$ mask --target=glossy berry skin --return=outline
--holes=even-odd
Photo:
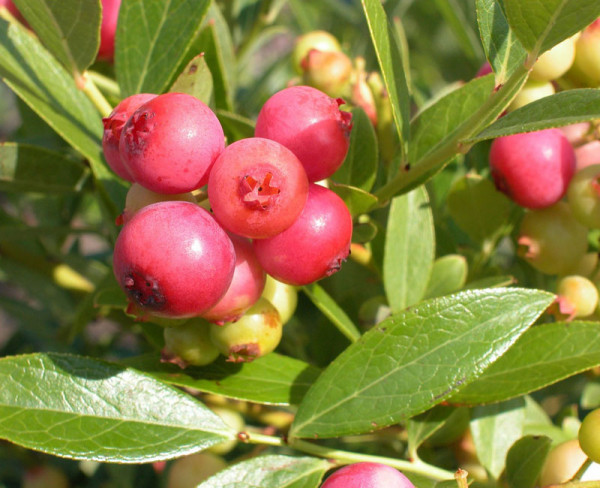
[[[409,479],[399,471],[389,466],[383,464],[370,462],[362,462],[345,466],[339,469],[326,479],[320,488],[415,488]]]
[[[290,320],[296,310],[298,298],[298,294],[297,290],[294,286],[283,283],[277,280],[271,276],[267,275],[265,286],[262,295],[262,297],[268,300],[279,312],[282,323],[284,325]]]
[[[247,239],[231,234],[230,238],[234,247],[236,258],[235,268],[232,281],[227,291],[221,300],[213,307],[202,315],[206,320],[221,324],[239,319],[260,297],[265,285],[266,275],[254,253],[251,242]]]
[[[491,173],[497,189],[505,194],[519,205],[531,209],[541,209],[552,205],[562,198],[575,171],[575,155],[572,147],[562,132],[557,129],[549,129],[540,131],[518,134],[496,138],[492,144],[489,158]]]
[[[334,98],[347,96],[350,90],[350,83],[353,72],[353,67],[352,62],[346,54],[340,51],[327,52],[311,49],[302,61],[303,77],[303,82],[307,85],[317,88],[329,96]]]
[[[231,232],[245,237],[262,239],[276,235],[292,225],[302,210],[308,194],[308,181],[304,169],[294,154],[279,143],[270,140],[258,138],[249,138],[237,141],[227,147],[216,161],[210,175],[208,186],[209,200],[216,219],[225,228]]]
[[[507,109],[508,112],[515,110],[535,101],[554,94],[555,90],[553,84],[547,81],[528,80],[513,100]]]
[[[600,431],[600,409],[595,409],[586,415],[579,429],[578,437],[580,446],[584,453],[593,461],[600,464],[600,437],[598,434]]]
[[[133,182],[133,178],[123,164],[119,150],[119,143],[123,127],[135,110],[148,101],[156,97],[154,94],[141,93],[126,98],[119,103],[108,117],[103,119],[104,130],[102,144],[105,158],[110,168],[120,177],[128,181]]]
[[[311,184],[309,188],[309,195],[303,211],[290,228],[272,238],[253,241],[254,248],[259,261],[268,274],[285,283],[299,286],[311,283],[337,272],[349,254],[352,232],[352,217],[343,200],[330,190],[319,185]]]
[[[211,363],[219,357],[219,352],[210,339],[209,323],[199,318],[193,318],[178,326],[165,328],[163,334],[164,334],[165,346],[162,352],[161,361],[176,364],[182,368],[189,366],[203,366]]]
[[[559,311],[558,316],[560,319],[571,320],[575,318],[586,317],[591,315],[596,311],[599,297],[597,288],[589,279],[578,275],[569,275],[560,279],[557,288],[557,303]]]
[[[158,96],[138,108],[129,119],[123,128],[120,139],[119,148],[124,165],[135,181],[154,192],[167,194],[184,193],[197,189],[206,184],[211,167],[224,148],[224,133],[216,115],[201,101],[190,95],[179,93],[168,93]]]
[[[293,86],[280,91],[271,96],[263,106],[258,116],[254,136],[270,139],[281,143],[293,152],[303,164],[310,182],[318,181],[332,175],[342,164],[349,148],[349,138],[352,125],[350,112],[340,111],[339,106],[344,103],[341,99],[334,99],[314,88],[306,86]]]
[[[171,318],[186,318],[199,315],[215,305],[225,293],[231,282],[235,263],[235,253],[230,239],[207,211],[191,202],[161,202],[142,208],[122,229],[115,244],[114,257],[114,275],[134,306],[152,315]]]
[[[527,212],[521,222],[518,239],[518,253],[537,270],[547,274],[567,274],[578,265],[586,252],[588,247],[587,234],[587,229],[574,218],[568,204],[561,201],[550,207],[543,209]]]
[[[529,80],[546,81],[551,81],[557,79],[567,72],[573,63],[575,56],[575,38],[571,37],[559,43],[549,50],[545,52],[539,57],[531,70]]]
[[[121,0],[102,0],[102,16],[100,36],[101,37],[99,51],[97,57],[100,60],[112,62],[114,58],[115,42],[115,36]]]
[[[241,318],[234,322],[229,322],[222,325],[210,324],[210,336],[212,341],[223,355],[227,356],[229,362],[250,362],[271,352],[278,346],[282,335],[282,323],[277,309],[265,299],[260,298]]]

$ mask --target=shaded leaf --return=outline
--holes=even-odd
[[[228,143],[234,142],[240,139],[252,137],[254,136],[254,128],[255,124],[252,120],[232,112],[217,109],[216,114],[228,139]]]
[[[345,312],[321,286],[317,283],[313,283],[302,287],[303,291],[313,303],[338,329],[345,337],[354,342],[361,336],[360,332]]]
[[[361,0],[373,44],[380,68],[391,104],[394,121],[402,144],[406,144],[410,135],[409,118],[410,99],[407,82],[403,67],[403,62],[395,28],[388,20],[380,0]]]
[[[600,16],[600,3],[596,0],[502,0],[508,21],[512,29],[527,51],[534,53],[536,57],[565,39],[575,34]]]
[[[76,77],[95,61],[100,42],[101,8],[101,0],[13,0],[16,6],[36,33],[43,44],[64,67]]]
[[[213,92],[213,81],[211,73],[204,58],[204,54],[202,53],[193,58],[186,66],[183,71],[178,77],[169,90],[171,92],[176,92],[185,93],[193,96],[210,106]]]
[[[479,461],[490,473],[497,480],[504,469],[507,453],[511,446],[522,436],[525,416],[525,399],[519,398],[502,403],[474,408],[472,412],[472,417],[470,428]]]
[[[553,295],[541,291],[514,288],[463,292],[450,296],[423,302],[382,322],[366,333],[334,360],[311,387],[300,405],[291,430],[291,437],[332,437],[366,432],[393,424],[427,410],[447,398],[474,379],[494,361],[501,356],[552,301]]]
[[[476,174],[470,173],[454,183],[447,198],[447,206],[450,215],[461,229],[467,233],[472,240],[480,242],[492,237],[502,229],[507,223],[513,208],[512,202],[502,193],[497,190],[491,180]]]
[[[375,181],[378,163],[378,151],[376,134],[372,124],[363,109],[356,107],[352,109],[352,128],[349,149],[345,159],[342,165],[331,177],[333,181],[362,189],[367,192],[371,190]]]
[[[409,453],[415,453],[419,446],[432,435],[441,428],[452,414],[454,409],[450,407],[441,406],[437,406],[419,415],[414,417],[408,421],[406,426],[408,438],[408,449]]]
[[[497,0],[476,0],[477,16],[479,29],[486,56],[496,75],[496,80],[498,84],[502,84],[515,70],[520,65],[524,63],[527,53],[508,25],[506,18]]]
[[[404,195],[393,199],[388,218],[385,244],[383,280],[387,298],[393,312],[397,312],[417,302],[423,298],[429,281],[435,255],[435,240],[433,218],[426,189],[422,186]]]
[[[181,61],[197,34],[211,2],[207,0],[154,0],[150,2],[142,0],[126,0],[121,5],[117,27],[115,53],[115,69],[123,97],[139,93],[163,93],[175,75]]]
[[[476,142],[484,140],[517,133],[536,131],[553,127],[558,127],[584,121],[593,120],[600,118],[600,89],[574,89],[557,93],[532,102],[521,108],[509,113],[475,136],[469,139],[469,142]]]
[[[427,298],[432,298],[450,294],[459,291],[465,284],[467,276],[467,262],[465,257],[460,255],[450,254],[437,259],[433,264],[430,277],[424,297]]]
[[[3,386],[0,392],[0,437],[22,446],[55,455],[79,459],[91,459],[106,462],[135,463],[156,461],[193,453],[225,440],[234,438],[235,434],[219,417],[190,396],[138,372],[108,363],[83,357],[52,353],[0,358],[0,374]]]
[[[315,488],[319,483],[325,472],[331,468],[331,464],[326,460],[309,457],[295,457],[280,455],[266,455],[238,463],[218,473],[196,487],[199,488],[245,488],[249,487],[264,488]]]
[[[222,358],[209,365],[201,367],[189,367],[184,370],[174,365],[161,363],[158,354],[145,355],[123,361],[127,365],[149,374],[161,380],[178,386],[189,387],[200,391],[218,394],[231,398],[258,403],[287,405],[299,403],[310,386],[320,374],[320,370],[296,359],[274,353],[272,353],[248,363],[231,363]]]
[[[329,185],[329,189],[336,193],[344,202],[353,217],[366,213],[376,206],[378,202],[376,197],[370,193],[355,187],[346,185],[344,184],[331,182]]]
[[[541,472],[546,457],[550,450],[552,442],[551,439],[545,436],[525,436],[517,441],[508,452],[506,460],[506,478],[510,488],[533,488]]]
[[[452,402],[468,404],[487,403],[516,397],[541,388],[596,366],[600,365],[600,341],[597,322],[572,322],[547,324],[532,328],[523,335],[506,354],[487,370],[474,382],[452,398]]]
[[[89,171],[83,164],[67,158],[63,155],[40,147],[10,143],[0,144],[0,190],[7,191],[33,192],[50,193],[73,192],[80,191],[89,177]]]

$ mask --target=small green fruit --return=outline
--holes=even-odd
[[[188,365],[201,366],[212,363],[218,356],[219,352],[210,339],[210,332],[209,323],[202,319],[198,318],[194,318],[177,327],[171,327],[164,330],[165,347],[162,353],[164,362],[171,362],[178,365],[183,368],[187,367]]]

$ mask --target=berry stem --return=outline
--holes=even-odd
[[[88,97],[97,108],[102,117],[108,117],[112,111],[113,108],[100,91],[90,76],[89,76],[87,72],[81,76],[81,80],[83,84],[82,90]]]
[[[468,484],[467,480],[468,472],[462,469],[458,469],[454,475],[457,483],[458,488],[468,488]]]
[[[436,480],[448,480],[454,478],[454,473],[420,461],[416,462],[410,462],[405,460],[332,449],[299,439],[289,439],[287,442],[281,438],[251,432],[246,435],[243,441],[254,444],[264,444],[274,446],[287,446],[300,451],[317,456],[334,460],[339,464],[349,464],[359,462],[375,462],[385,464],[405,472],[423,475]]]
[[[106,94],[121,99],[121,93],[119,85],[112,79],[102,74],[95,71],[86,71],[86,74],[91,81],[102,91]]]
[[[593,462],[592,460],[588,458],[582,465],[574,476],[573,475],[572,481],[575,481],[580,480],[583,475],[592,464]],[[600,483],[599,486],[600,488]]]
[[[529,71],[525,65],[521,65],[510,77],[506,82],[493,91],[487,101],[470,117],[457,128],[453,135],[441,141],[441,145],[415,162],[409,160],[410,166],[408,171],[402,169],[386,184],[379,189],[375,194],[381,206],[385,205],[391,198],[400,192],[404,193],[418,186],[428,177],[444,168],[440,163],[450,162],[453,157],[459,153],[466,153],[474,143],[468,140],[474,137],[494,121],[497,117],[510,103],[527,79]]]

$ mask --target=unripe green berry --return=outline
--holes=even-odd
[[[229,322],[222,325],[210,324],[210,336],[212,341],[223,355],[228,356],[228,361],[235,362],[248,362],[272,352],[280,342],[282,334],[282,323],[277,309],[266,299],[260,298],[237,322]]]
[[[529,80],[524,85],[508,107],[507,111],[512,111],[522,107],[532,102],[550,95],[554,94],[555,92],[554,86],[549,81],[543,81]]]
[[[597,19],[582,32],[576,43],[576,50],[575,59],[573,65],[577,72],[581,72],[588,80],[592,86],[600,84],[600,19]]]
[[[350,92],[350,83],[353,70],[352,62],[348,56],[340,51],[333,51],[329,52],[312,49],[307,54],[302,61],[301,65],[303,72],[303,83],[318,89],[333,98],[346,97]]]
[[[600,463],[600,409],[596,409],[587,414],[582,423],[579,430],[578,437],[580,446],[584,453],[594,462]]]
[[[285,325],[292,317],[297,307],[298,293],[296,287],[283,283],[268,275],[267,276],[265,286],[262,295],[262,297],[268,300],[276,308],[279,313],[282,324]]]
[[[589,228],[600,228],[600,164],[585,167],[575,174],[569,185],[567,193],[567,199],[574,217],[581,223]]]
[[[183,368],[189,365],[200,366],[206,365],[211,363],[219,356],[219,351],[210,339],[210,334],[209,323],[202,319],[198,318],[192,318],[180,326],[167,328],[164,331],[165,347],[163,351],[163,361],[176,364]]]
[[[309,32],[297,38],[292,55],[292,60],[294,69],[298,74],[302,74],[302,69],[301,64],[303,60],[310,51],[314,49],[324,52],[341,52],[341,47],[336,37],[328,32],[320,30]]]
[[[570,37],[561,42],[542,54],[536,61],[530,74],[530,80],[545,81],[551,81],[557,79],[567,72],[573,63],[575,56],[575,37]]]
[[[565,202],[560,201],[555,204],[543,209],[530,211],[526,213],[521,223],[518,241],[519,248],[518,253],[536,269],[547,274],[564,274],[575,267],[587,250],[587,229],[574,218],[569,207]]]
[[[178,194],[161,194],[151,191],[137,183],[133,183],[126,196],[125,208],[122,215],[123,223],[125,223],[132,218],[134,214],[142,208],[157,202],[172,201],[185,201],[193,203],[196,203],[195,197],[191,192]]]
[[[211,407],[212,411],[221,417],[226,424],[237,432],[242,432],[245,428],[245,421],[241,414],[229,408],[221,407]],[[225,455],[234,449],[238,441],[235,439],[231,439],[212,446],[206,450],[209,452],[220,455]]]
[[[586,317],[592,315],[595,311],[598,304],[599,297],[597,288],[590,280],[582,276],[574,275],[562,277],[557,286],[557,301],[559,318],[565,318],[569,320],[576,318]]]

